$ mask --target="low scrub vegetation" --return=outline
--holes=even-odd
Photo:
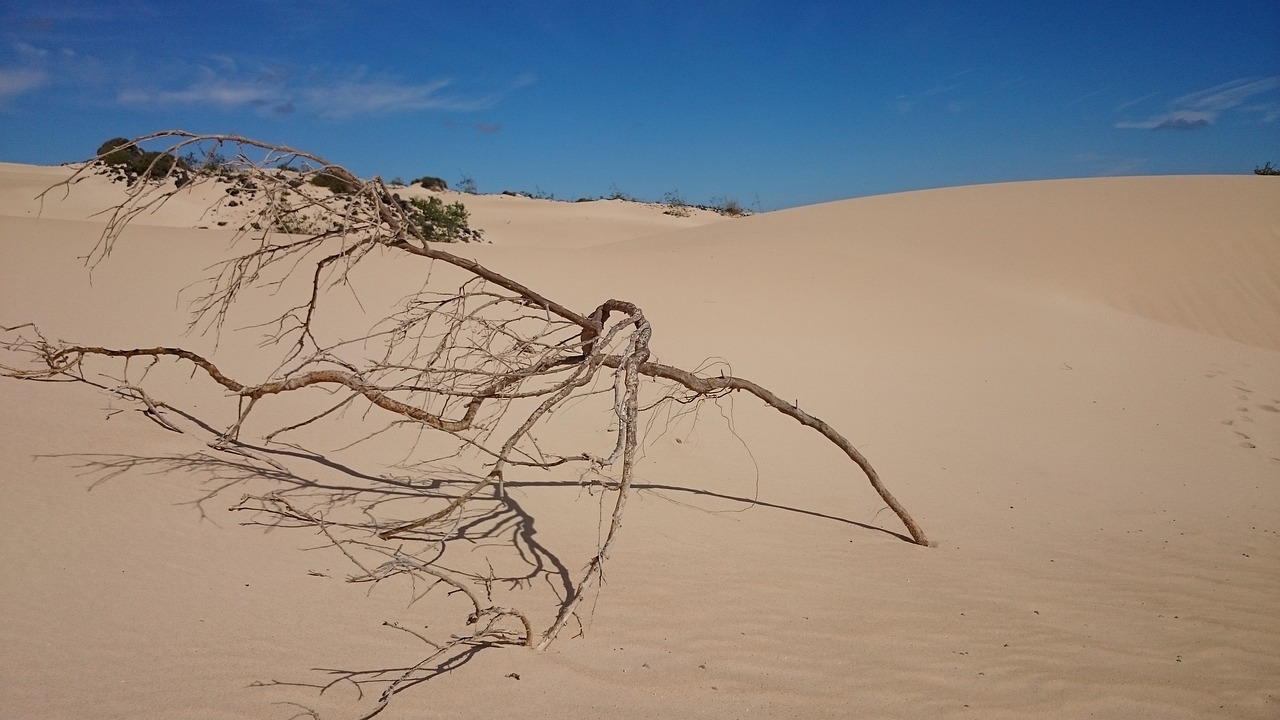
[[[239,233],[264,232],[319,236],[346,231],[341,218],[368,205],[370,189],[380,187],[381,202],[396,205],[429,242],[483,242],[482,231],[469,227],[469,212],[461,202],[445,203],[438,197],[404,199],[387,188],[406,186],[398,178],[385,186],[377,179],[366,183],[343,168],[309,162],[318,159],[283,150],[264,161],[251,163],[242,156],[228,157],[217,152],[224,143],[236,142],[228,135],[211,143],[191,141],[176,145],[187,152],[180,157],[171,152],[145,151],[137,141],[117,137],[102,143],[92,161],[114,180],[128,183],[132,195],[154,191],[141,187],[132,187],[140,180],[161,182],[172,179],[179,187],[192,183],[210,182],[228,185],[214,210],[233,213],[213,221],[221,228],[236,222]],[[428,190],[447,191],[448,183],[439,177],[426,176],[414,179],[412,184]],[[462,190],[475,192],[474,182],[464,177]],[[235,217],[246,212],[251,216],[241,224]],[[336,198],[308,187],[328,189]],[[291,163],[302,160],[300,169]]]
[[[444,191],[448,190],[448,184],[444,179],[432,176],[425,176],[413,180],[412,184],[420,186],[425,189],[433,191]]]
[[[682,198],[677,190],[668,192],[664,195],[663,204],[666,208],[663,213],[669,215],[676,217],[688,217],[692,212],[689,206]]]
[[[427,240],[435,242],[478,242],[483,240],[481,231],[469,227],[469,213],[463,204],[459,202],[447,204],[435,196],[426,198],[413,198],[408,201],[406,209],[411,220],[421,231]]]
[[[734,197],[718,197],[713,199],[708,209],[710,209],[722,215],[733,217],[740,217],[749,214]]]
[[[313,185],[328,189],[336,194],[349,194],[354,192],[359,187],[349,179],[342,177],[338,174],[321,171],[312,175],[308,181]]]
[[[104,142],[98,149],[95,160],[120,175],[130,184],[140,178],[159,179],[174,176],[180,185],[187,181],[190,167],[185,161],[167,153],[144,150],[136,144],[125,138],[117,137]]]

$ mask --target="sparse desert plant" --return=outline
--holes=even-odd
[[[274,214],[274,219],[269,228],[272,232],[295,235],[312,235],[322,232],[321,224],[322,220],[307,212],[307,203],[292,201],[287,190],[282,192],[275,200],[278,209]]]
[[[1280,175],[1280,168],[1274,167],[1270,161],[1261,166],[1255,166],[1254,173],[1258,175]]]
[[[223,155],[215,149],[202,154],[194,149],[183,155],[184,163],[195,172],[210,174],[226,174],[230,172],[233,164],[230,158]]]
[[[477,185],[474,179],[468,175],[464,174],[459,181],[458,186],[458,190],[463,193],[473,195],[478,193]]]
[[[712,198],[711,204],[710,208],[722,215],[732,217],[739,217],[747,215],[747,212],[735,198],[727,197]]]
[[[183,431],[164,411],[171,406],[142,387],[157,365],[179,364],[223,388],[236,403],[235,422],[207,441],[211,448],[236,455],[239,470],[277,479],[296,478],[287,464],[316,454],[275,438],[321,422],[345,423],[341,413],[351,406],[388,421],[375,435],[413,427],[445,455],[401,463],[412,478],[383,478],[353,472],[340,483],[343,497],[361,494],[358,483],[374,483],[384,494],[335,522],[333,500],[299,508],[285,492],[246,497],[235,509],[251,513],[264,525],[311,528],[360,569],[351,582],[378,582],[399,576],[467,599],[469,633],[441,639],[424,660],[404,670],[347,673],[345,680],[386,684],[369,718],[400,692],[479,648],[504,644],[547,648],[575,618],[590,589],[599,584],[619,533],[633,484],[641,431],[667,411],[690,412],[706,401],[744,392],[822,436],[849,459],[908,530],[910,542],[927,545],[925,533],[885,486],[865,456],[831,426],[755,382],[726,373],[701,374],[658,362],[650,356],[651,325],[640,307],[626,300],[606,299],[589,312],[576,311],[510,277],[435,245],[435,232],[465,223],[465,209],[436,202],[401,202],[377,177],[367,182],[317,156],[236,136],[202,136],[170,130],[140,140],[168,140],[174,153],[202,143],[235,144],[240,158],[255,150],[264,156],[242,170],[269,200],[290,191],[288,180],[269,168],[282,157],[302,159],[349,188],[345,195],[303,194],[303,208],[326,230],[283,239],[266,231],[281,219],[279,203],[259,204],[255,221],[235,236],[240,248],[215,270],[193,302],[191,327],[220,333],[230,310],[258,288],[292,297],[287,310],[254,326],[270,329],[266,344],[280,353],[266,376],[236,380],[211,358],[181,347],[114,348],[52,340],[31,323],[0,328],[1,374],[20,379],[81,381],[104,377],[123,378],[113,390],[170,430]],[[442,558],[474,563],[478,527],[519,527],[527,518],[505,490],[507,476],[577,467],[582,471],[565,480],[610,498],[593,555],[577,575],[530,542],[533,533],[512,535],[512,553],[530,569],[508,577],[489,567],[455,570]],[[367,260],[388,254],[425,265],[407,296],[369,328],[334,327],[327,309],[334,288],[381,281],[356,272]],[[133,219],[178,195],[169,184],[138,183],[112,212],[88,263],[101,263]],[[591,403],[609,425],[613,440],[596,448],[593,435],[567,440],[534,435],[575,407]],[[314,405],[262,436],[246,440],[246,422],[260,401],[304,403],[312,386],[330,391],[320,410]],[[497,604],[492,594],[498,584],[528,592],[545,581],[554,588],[554,618],[536,633],[533,612]],[[83,168],[55,188],[73,190]],[[207,434],[208,424],[193,421],[185,431]],[[216,181],[198,174],[192,183]],[[421,437],[405,451],[412,457]]]
[[[435,191],[446,191],[448,188],[447,182],[441,178],[430,176],[424,176],[414,180],[412,184],[418,185],[428,190]],[[474,194],[474,190],[473,192],[468,194]]]
[[[315,173],[308,179],[311,184],[328,189],[336,194],[353,194],[358,189],[359,183],[349,172],[342,174],[330,172],[328,167],[323,170]]]
[[[407,215],[428,242],[475,242],[483,240],[481,230],[469,228],[469,212],[461,202],[446,204],[439,197],[413,198],[408,201]]]
[[[96,159],[108,165],[129,165],[134,158],[142,154],[142,150],[132,143],[129,138],[117,137],[108,140],[101,144],[96,152]]]
[[[172,178],[180,184],[186,183],[188,167],[186,162],[168,152],[146,151],[138,144],[125,138],[113,138],[100,145],[94,160],[122,174],[130,184],[140,178],[151,180],[165,178]]]
[[[687,217],[691,214],[691,210],[687,204],[680,195],[678,189],[664,194],[663,204],[665,207],[664,214],[670,215],[676,217]]]

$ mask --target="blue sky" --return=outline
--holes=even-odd
[[[482,2],[228,0],[212,3],[147,0],[25,0],[0,6],[0,160],[46,164],[85,159],[106,139],[171,128],[238,133],[315,152],[364,176],[472,178],[482,192],[541,191],[567,200],[619,191],[653,200],[675,190],[690,203],[728,197],[761,210],[927,187],[1048,178],[1171,173],[1247,173],[1267,160],[1280,164],[1280,4],[1273,0],[1010,2],[772,2]]]

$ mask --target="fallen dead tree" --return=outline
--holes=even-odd
[[[242,251],[222,263],[193,303],[192,329],[219,332],[243,291],[258,286],[282,287],[283,278],[304,274],[309,280],[294,305],[263,323],[280,354],[278,368],[267,377],[250,380],[230,376],[211,358],[180,347],[115,348],[49,341],[38,327],[23,325],[4,328],[3,349],[24,359],[0,368],[6,376],[22,379],[85,379],[87,363],[137,360],[186,364],[226,390],[237,404],[236,420],[209,444],[288,472],[279,462],[254,451],[240,438],[245,421],[262,400],[320,385],[334,395],[327,408],[267,434],[267,442],[361,400],[396,423],[414,424],[452,437],[458,451],[481,458],[485,472],[437,511],[415,518],[382,518],[343,527],[272,494],[248,498],[237,507],[318,530],[362,571],[348,579],[366,583],[402,573],[441,583],[471,599],[474,634],[445,647],[480,639],[545,648],[556,640],[591,587],[600,582],[605,563],[618,537],[633,480],[642,415],[663,402],[690,403],[745,392],[823,436],[850,459],[918,545],[928,545],[925,533],[885,486],[867,459],[836,429],[752,381],[732,376],[705,376],[651,360],[652,329],[641,308],[624,300],[608,299],[586,314],[575,311],[508,277],[442,246],[459,228],[434,225],[420,207],[399,198],[379,178],[364,182],[343,168],[304,152],[231,135],[196,135],[173,130],[137,139],[134,144],[168,142],[164,155],[219,157],[218,175],[194,168],[181,184],[161,171],[157,180],[130,184],[125,199],[109,211],[104,232],[86,260],[91,267],[107,258],[130,222],[184,192],[232,173],[260,195],[235,237]],[[479,497],[503,496],[505,478],[512,468],[550,468],[576,463],[612,477],[613,508],[597,551],[564,594],[552,624],[536,632],[526,612],[494,605],[473,590],[479,576],[463,577],[393,548],[390,543],[413,539],[447,543],[461,513]],[[350,281],[352,270],[374,252],[389,251],[455,268],[464,280],[446,289],[429,284],[359,337],[331,341],[317,327],[327,289]],[[538,446],[531,433],[575,397],[611,392],[616,440],[612,448],[553,453]],[[163,422],[163,399],[154,399],[136,382],[115,391],[144,406],[151,417]],[[350,552],[356,547],[382,554],[387,560],[375,567]],[[642,405],[641,390],[644,384],[661,385],[661,400]],[[390,680],[375,712],[383,708],[408,675]],[[45,193],[69,191],[88,166]],[[302,235],[277,232],[304,224],[316,230]],[[342,192],[312,188],[316,176]],[[339,539],[337,532],[361,531],[363,537]]]

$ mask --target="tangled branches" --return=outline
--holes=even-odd
[[[26,359],[0,369],[9,378],[84,378],[87,363],[135,359],[189,365],[237,399],[237,419],[210,444],[254,457],[239,435],[258,402],[317,385],[332,390],[330,407],[268,434],[265,441],[316,421],[360,399],[398,423],[413,424],[451,436],[458,450],[481,458],[486,471],[441,509],[414,519],[379,518],[364,526],[363,547],[390,551],[376,543],[420,538],[428,530],[441,543],[470,504],[490,490],[502,499],[505,473],[511,467],[550,468],[574,462],[617,474],[609,526],[578,582],[567,584],[555,621],[537,636],[524,612],[483,603],[463,581],[426,560],[392,553],[387,562],[372,569],[349,554],[326,520],[269,497],[250,507],[321,531],[362,570],[350,580],[370,582],[398,573],[429,577],[467,595],[474,605],[470,620],[501,641],[547,648],[567,625],[588,589],[597,584],[620,529],[636,463],[642,385],[651,381],[667,385],[668,397],[689,401],[743,391],[826,437],[852,460],[920,546],[928,543],[922,530],[885,487],[865,457],[832,427],[752,381],[730,376],[706,377],[650,360],[651,327],[640,307],[622,300],[608,299],[586,315],[575,311],[506,276],[440,247],[440,234],[378,178],[366,182],[314,155],[241,137],[168,131],[137,139],[134,144],[168,142],[164,155],[219,158],[218,168],[186,170],[173,163],[155,180],[130,184],[125,199],[108,212],[104,232],[85,260],[91,267],[107,258],[130,222],[184,193],[231,177],[256,191],[253,200],[236,204],[246,215],[235,236],[241,250],[218,267],[192,303],[191,329],[219,333],[242,293],[263,286],[280,291],[291,277],[307,279],[292,305],[262,324],[280,355],[275,371],[256,381],[233,378],[207,357],[179,347],[115,348],[48,341],[33,325],[6,328],[0,348]],[[350,282],[352,271],[373,253],[398,253],[449,268],[458,285],[445,289],[434,279],[362,335],[337,339],[321,325],[327,289]],[[576,396],[612,391],[617,442],[606,454],[548,452],[533,441],[533,430]],[[518,618],[522,630],[494,635],[499,621]],[[156,403],[132,384],[130,395],[159,415]],[[69,190],[88,167],[58,186]],[[306,225],[314,230],[305,234],[281,233]],[[231,161],[220,152],[228,147],[236,151]],[[309,180],[327,177],[323,188]]]

